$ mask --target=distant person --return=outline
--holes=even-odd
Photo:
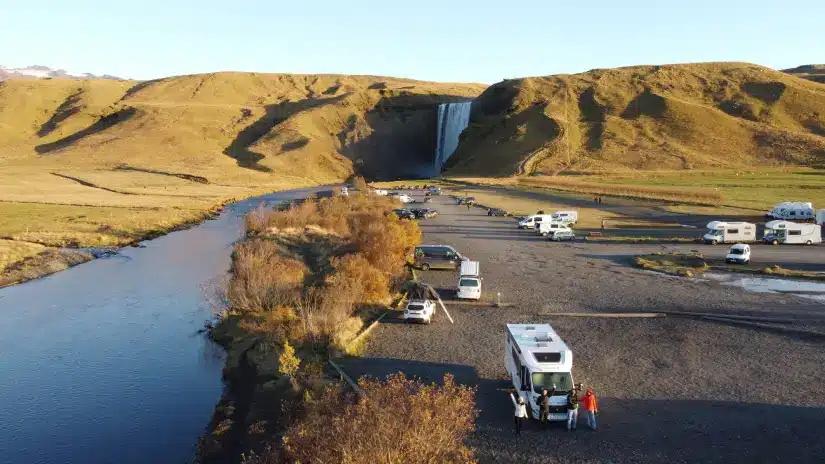
[[[598,198],[598,203],[601,204],[602,202],[602,198],[600,195]]]
[[[597,403],[595,395],[593,393],[592,387],[588,387],[586,393],[581,399],[585,412],[585,417],[587,424],[592,430],[596,430],[596,414],[598,411]]]
[[[523,398],[519,396],[517,401],[514,396],[511,392],[510,394],[511,399],[514,405],[514,413],[515,427],[516,435],[520,436],[523,426],[523,422],[527,415],[526,406]]]
[[[466,202],[466,206],[469,211],[471,207],[471,203],[470,202]]]
[[[579,402],[578,391],[574,388],[568,393],[567,400],[567,431],[576,430],[577,424]]]

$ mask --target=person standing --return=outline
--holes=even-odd
[[[592,430],[596,430],[596,414],[598,411],[597,403],[595,395],[593,393],[592,387],[588,387],[585,395],[581,399],[581,401],[585,410],[585,416],[587,424]]]
[[[569,393],[567,397],[567,431],[575,430],[577,426],[577,419],[578,415],[579,399],[577,390],[574,387]]]
[[[526,406],[524,400],[520,395],[517,401],[511,392],[510,395],[511,399],[514,405],[514,413],[515,427],[516,435],[520,436],[523,426],[523,422],[527,415]]]
[[[548,390],[544,389],[539,399],[540,413],[540,421],[542,424],[546,424],[548,419],[550,402],[549,399]]]

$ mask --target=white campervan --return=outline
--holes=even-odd
[[[735,222],[713,221],[707,224],[708,231],[703,237],[704,241],[709,244],[747,242],[754,242],[756,239],[756,228],[755,224],[743,222]]]
[[[551,216],[553,222],[558,222],[570,224],[574,224],[578,222],[578,215],[577,211],[555,211]]]
[[[535,231],[537,235],[546,236],[552,232],[562,230],[571,231],[567,223],[558,222],[552,221],[554,222],[544,222],[540,223],[536,226]]]
[[[474,261],[466,260],[461,262],[460,269],[460,275],[457,287],[456,297],[460,299],[468,299],[479,300],[481,296],[481,279],[479,271],[479,261]]]
[[[779,220],[768,222],[765,226],[765,232],[763,240],[767,243],[775,244],[808,244],[806,245],[819,244],[822,242],[821,231],[821,226],[817,224],[802,224]]]
[[[552,215],[548,214],[534,214],[536,215],[531,215],[523,219],[518,222],[518,228],[523,229],[535,229],[537,225],[546,222],[552,222]]]
[[[811,202],[784,202],[777,205],[765,215],[768,217],[773,219],[793,221],[795,220],[802,221],[813,220],[815,217],[815,211]]]
[[[555,394],[550,397],[550,409],[549,420],[558,421],[566,420],[566,396],[574,387],[572,372],[573,359],[572,352],[549,324],[506,324],[505,354],[505,367],[511,378],[513,385],[530,409],[534,418],[539,418],[539,398],[544,389],[551,390],[553,384],[557,385]]]

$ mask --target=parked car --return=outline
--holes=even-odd
[[[413,320],[429,324],[431,321],[436,309],[435,302],[431,300],[413,299],[408,302],[403,315],[405,321],[409,321]]]
[[[495,208],[488,209],[488,213],[487,211],[488,216],[492,216],[505,217],[512,216],[512,214],[502,209],[496,208]]]
[[[435,209],[424,208],[420,209],[419,208],[417,215],[419,219],[422,218],[431,218],[435,217],[439,214],[438,213]]]
[[[395,214],[401,219],[416,219],[417,217],[412,211],[405,209],[394,209],[393,212]]]
[[[548,232],[547,238],[551,241],[571,241],[575,240],[575,235],[573,231],[569,229],[560,229],[554,231]]]
[[[750,260],[751,252],[750,246],[746,244],[734,244],[730,249],[726,257],[726,262],[731,263],[748,264]]]
[[[479,272],[479,262],[475,261],[466,260],[461,262],[460,271],[460,275],[457,287],[456,296],[459,299],[467,299],[478,300],[481,296],[481,278]]]
[[[423,270],[436,269],[448,269],[453,270],[457,268],[462,261],[466,259],[460,254],[453,247],[445,245],[421,245],[416,247],[414,252],[415,262],[415,266]]]
[[[437,187],[429,187],[427,192],[428,194],[436,196],[441,195],[441,189]]]
[[[455,202],[459,205],[468,204],[472,205],[475,204],[475,198],[473,197],[457,197]]]

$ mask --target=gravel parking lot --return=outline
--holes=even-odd
[[[822,337],[674,316],[650,319],[575,318],[553,315],[560,313],[607,313],[647,311],[694,312],[788,318],[795,322],[786,326],[825,333],[825,307],[822,302],[789,294],[758,294],[708,280],[686,280],[630,268],[629,257],[642,252],[695,249],[711,255],[724,253],[725,248],[700,245],[632,245],[616,243],[550,243],[529,232],[517,230],[513,218],[490,218],[482,209],[455,206],[448,197],[439,197],[431,205],[439,210],[439,217],[421,222],[425,244],[449,244],[481,264],[485,298],[490,299],[499,291],[507,307],[495,308],[488,304],[447,304],[455,324],[438,312],[432,325],[406,325],[395,315],[389,315],[371,335],[364,356],[343,362],[349,374],[381,376],[400,371],[434,381],[449,371],[461,382],[478,386],[479,429],[473,439],[482,462],[754,462],[774,461],[821,462],[825,453],[825,344]],[[594,433],[582,427],[569,434],[560,423],[545,429],[533,422],[519,439],[512,432],[512,406],[505,390],[510,387],[503,364],[504,323],[550,323],[574,351],[574,379],[594,387],[600,403],[599,430]],[[781,248],[759,247],[754,253],[769,253],[773,262],[825,263],[825,247]],[[449,299],[458,275],[452,271],[430,271],[419,274]]]

